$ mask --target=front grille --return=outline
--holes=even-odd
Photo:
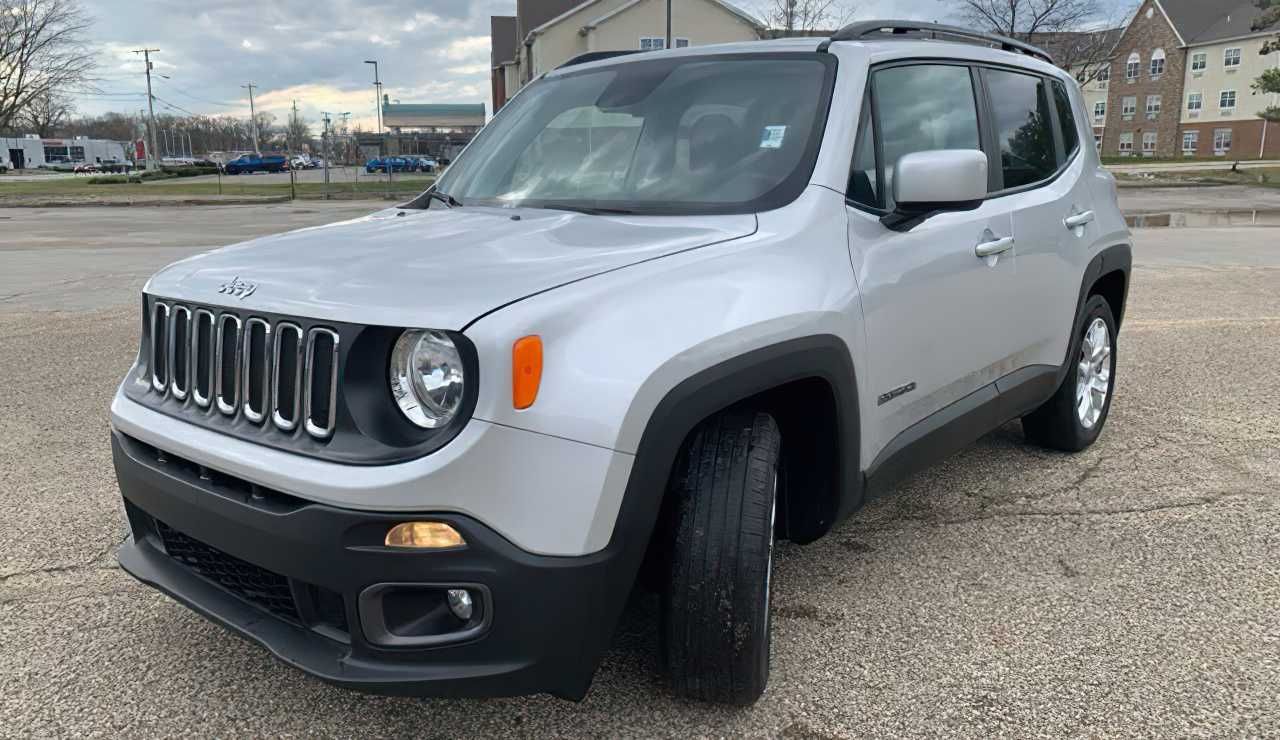
[[[286,577],[234,557],[175,530],[157,519],[155,523],[167,555],[204,578],[281,618],[296,624],[302,624],[289,581]]]
[[[305,332],[298,323],[286,320],[273,323],[259,316],[242,317],[236,313],[156,300],[150,304],[150,338],[147,357],[152,391],[184,403],[189,397],[199,409],[214,407],[226,417],[241,417],[253,425],[270,425],[288,434],[302,427],[313,439],[328,440],[336,428],[340,340],[336,330],[316,325]]]

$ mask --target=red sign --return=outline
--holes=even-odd
[[[141,139],[137,139],[135,142],[135,160],[138,161],[144,160],[146,156],[145,140]]]

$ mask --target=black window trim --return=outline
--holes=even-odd
[[[850,161],[848,175],[845,179],[845,205],[872,215],[883,216],[890,212],[884,207],[874,207],[855,201],[850,197],[848,185],[858,153],[857,146],[864,118],[869,112],[874,127],[873,138],[875,148],[877,179],[877,201],[887,204],[888,200],[884,191],[885,169],[879,110],[873,89],[873,77],[879,71],[895,67],[932,65],[969,67],[971,74],[979,127],[979,140],[988,159],[989,191],[983,202],[1043,188],[1055,182],[1084,152],[1077,133],[1077,145],[1073,151],[1064,153],[1064,142],[1052,86],[1056,82],[1066,85],[1060,77],[1015,65],[948,57],[914,57],[894,60],[874,65],[868,71],[864,91],[864,102],[854,134],[855,146]],[[999,154],[999,146],[986,76],[987,70],[1012,72],[1040,78],[1045,82],[1042,94],[1047,97],[1055,148],[1055,159],[1061,155],[1062,160],[1052,174],[1042,180],[1012,188],[1003,188],[1003,169]],[[1078,128],[1079,117],[1072,104],[1070,113]],[[1072,98],[1067,87],[1069,105]]]

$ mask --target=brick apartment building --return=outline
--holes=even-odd
[[[1102,151],[1103,155],[1170,158],[1181,156],[1249,158],[1280,155],[1280,125],[1263,121],[1256,114],[1269,106],[1280,104],[1273,96],[1253,92],[1251,84],[1268,67],[1280,67],[1280,52],[1265,57],[1259,53],[1266,41],[1280,36],[1280,26],[1255,32],[1251,26],[1261,13],[1251,0],[1145,0],[1113,49],[1107,94]]]

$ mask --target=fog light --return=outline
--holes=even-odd
[[[396,525],[390,529],[385,538],[385,544],[390,547],[397,547],[427,549],[439,549],[459,547],[465,545],[465,539],[450,525],[440,522],[421,522],[407,522]]]
[[[464,589],[448,589],[447,596],[448,605],[453,614],[461,620],[465,622],[470,620],[473,614],[473,604],[472,599],[468,591]]]

